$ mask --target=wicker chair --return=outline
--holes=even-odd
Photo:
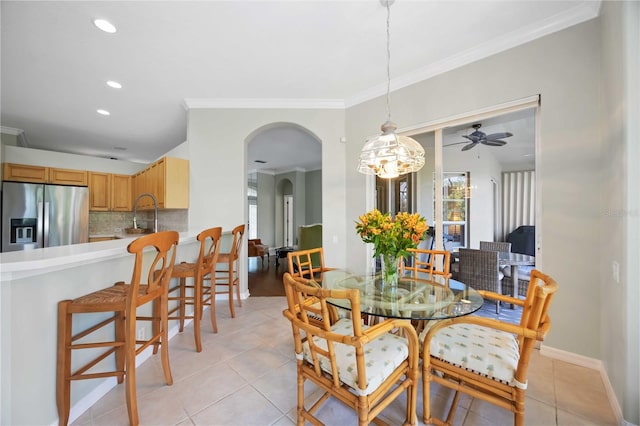
[[[215,303],[215,294],[227,294],[229,302],[229,306],[231,317],[235,319],[234,286],[236,289],[236,293],[239,307],[242,307],[240,292],[239,267],[239,257],[242,244],[242,240],[245,230],[245,225],[242,224],[235,227],[232,231],[233,239],[231,247],[229,252],[219,253],[216,267],[215,280],[211,280],[211,288],[204,287],[205,294],[210,294],[211,297],[206,304],[213,306]],[[228,291],[216,291],[217,286],[226,286]]]
[[[203,287],[204,280],[210,280],[214,268],[218,260],[220,248],[220,241],[222,230],[221,226],[201,231],[196,238],[200,243],[200,248],[198,258],[195,263],[182,262],[174,266],[172,273],[172,278],[179,278],[178,283],[169,289],[168,301],[178,301],[177,305],[168,312],[170,320],[179,320],[179,332],[183,332],[185,319],[194,319],[194,335],[196,351],[201,352],[202,348],[200,332],[200,323],[203,313],[203,303],[211,298],[211,291],[204,292]],[[210,304],[210,317],[213,330],[217,334],[217,328],[215,310],[215,304]],[[193,315],[186,315],[186,305],[193,306]],[[186,278],[193,278],[193,284],[187,285]]]
[[[499,257],[497,251],[493,251],[459,248],[459,281],[470,286],[475,289],[493,292],[502,294],[501,282],[503,275],[499,269]],[[499,314],[500,302],[496,300],[496,313]]]
[[[503,252],[511,252],[511,243],[507,242],[479,241],[479,249],[482,250],[494,251]]]
[[[129,244],[126,250],[135,255],[131,284],[120,282],[110,287],[70,300],[60,301],[58,305],[58,332],[56,397],[59,425],[66,425],[69,418],[71,381],[110,377],[116,377],[119,384],[125,381],[125,394],[130,424],[135,426],[139,423],[136,391],[135,356],[153,345],[154,354],[161,345],[161,361],[167,385],[173,384],[169,362],[168,347],[168,288],[174,263],[179,236],[176,231],[163,231],[140,237]],[[114,313],[110,317],[83,331],[72,334],[74,314]],[[136,321],[152,322],[152,336],[147,340],[136,339]],[[93,372],[103,366],[101,362],[115,353],[115,370]],[[84,364],[72,372],[72,351],[83,350],[83,356],[77,357]],[[137,308],[148,303],[152,303],[152,317],[137,316]],[[104,327],[113,323],[114,340],[103,341]],[[152,262],[144,261],[143,251],[148,248],[156,249],[156,255]],[[142,280],[148,280],[145,285]]]
[[[423,361],[423,419],[425,424],[453,424],[460,391],[514,412],[514,425],[519,426],[524,423],[525,395],[527,384],[527,372],[531,354],[537,341],[542,341],[551,327],[548,310],[558,286],[553,279],[534,269],[531,274],[531,283],[525,301],[500,294],[483,291],[482,296],[522,306],[522,317],[518,325],[472,315],[434,322],[431,327],[421,334]],[[430,405],[430,386],[432,382],[453,389],[455,393],[446,421],[432,417]]]
[[[417,334],[408,321],[388,319],[372,327],[363,326],[360,309],[360,294],[357,289],[331,290],[308,286],[306,280],[292,277],[289,273],[285,273],[283,278],[288,306],[282,313],[291,322],[297,363],[297,424],[302,425],[307,421],[316,425],[322,424],[313,414],[330,397],[334,397],[357,412],[359,425],[367,425],[372,422],[380,423],[377,415],[406,390],[406,411],[405,424],[415,425],[418,376],[419,372],[419,351]],[[350,319],[342,319],[331,326],[327,298],[349,299],[352,307]],[[305,383],[308,379],[324,391],[323,395],[307,409],[305,402]],[[323,319],[319,326],[309,320],[310,313]],[[401,337],[390,332],[400,329],[407,337]]]

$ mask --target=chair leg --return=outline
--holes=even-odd
[[[135,368],[136,346],[136,320],[135,315],[125,317],[125,373],[125,396],[130,425],[135,426],[139,424],[137,404]]]
[[[70,380],[69,380],[71,364],[70,349],[72,334],[72,326],[71,328],[72,315],[68,313],[68,306],[72,301],[67,300],[59,302],[58,307],[57,366],[56,387],[56,397],[59,425],[67,425],[69,417],[70,405]]]
[[[200,312],[203,309],[201,308],[202,302],[202,276],[198,273],[194,278],[193,301],[194,301],[193,310],[194,336],[196,348],[197,353],[202,351],[200,324],[201,316]],[[180,318],[183,322],[184,316]],[[163,346],[167,345],[163,341]]]
[[[161,360],[167,385],[172,385],[173,383],[169,360],[168,335],[168,295],[165,293],[160,299],[161,303],[160,316],[161,338]]]
[[[184,328],[185,307],[186,287],[186,280],[185,276],[180,278],[179,299],[180,297],[179,304],[179,332],[183,332]]]
[[[123,383],[125,374],[125,361],[126,357],[125,352],[126,349],[124,345],[120,345],[115,348],[116,371],[121,372],[121,373],[117,375],[117,383],[119,384]],[[115,340],[118,342],[126,342],[126,326],[125,315],[123,311],[119,311],[115,313],[115,322],[114,326],[115,332]]]
[[[210,317],[212,328],[214,333],[218,333],[217,323],[216,319],[215,300],[215,296],[216,294],[214,289],[212,289],[210,295]],[[216,285],[213,282],[212,280],[212,285]]]

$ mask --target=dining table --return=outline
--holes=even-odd
[[[318,284],[327,289],[356,289],[360,291],[360,307],[361,313],[373,316],[413,320],[437,320],[462,316],[470,314],[480,309],[483,304],[483,298],[477,291],[461,282],[453,279],[438,276],[428,277],[399,276],[397,286],[389,286],[382,281],[380,274],[366,275],[354,274],[344,270],[336,269],[323,272]],[[333,306],[350,310],[351,308],[349,300],[341,299],[326,299]]]
[[[513,293],[511,297],[518,298],[519,292],[519,266],[535,266],[535,256],[525,254],[509,252],[498,252],[499,256],[499,264],[501,267],[508,266],[511,268],[511,278],[513,282]],[[511,309],[514,309],[514,305],[511,303]]]

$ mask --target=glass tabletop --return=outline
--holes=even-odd
[[[390,318],[413,319],[419,320],[442,319],[466,315],[477,311],[483,305],[483,298],[478,292],[467,285],[452,279],[448,279],[448,286],[442,277],[433,277],[415,278],[407,276],[399,277],[398,288],[392,289],[384,285],[378,275],[363,276],[355,275],[343,270],[324,271],[320,284],[323,288],[332,289],[356,289],[360,291],[361,312],[365,314]],[[338,299],[328,299],[328,302],[335,306],[350,310],[351,306],[348,300]]]

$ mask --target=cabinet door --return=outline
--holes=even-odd
[[[166,196],[165,172],[166,168],[166,159],[164,158],[154,163],[153,168],[152,174],[154,183],[154,196],[156,197],[159,208],[163,208],[167,207],[165,202]]]
[[[88,185],[88,172],[83,170],[60,169],[58,168],[50,168],[49,173],[49,182],[55,184],[86,186]]]
[[[12,181],[38,183],[44,183],[48,182],[49,174],[49,169],[46,167],[25,165],[9,163],[4,163],[3,172],[3,180]]]
[[[163,204],[164,208],[186,209],[189,208],[189,161],[185,159],[166,157],[163,172],[162,184],[164,189],[163,194]]]
[[[132,211],[132,200],[131,191],[132,187],[131,180],[132,180],[131,176],[125,175],[116,175],[112,175],[111,204],[111,210],[116,211]]]
[[[90,211],[110,211],[110,202],[111,196],[110,192],[111,188],[111,175],[106,173],[94,172],[89,172]]]

